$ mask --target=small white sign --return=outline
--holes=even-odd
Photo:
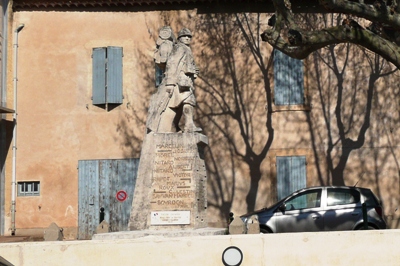
[[[186,224],[190,224],[190,211],[159,211],[157,212],[151,212],[151,225],[171,225]]]

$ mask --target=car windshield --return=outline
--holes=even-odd
[[[268,209],[272,209],[280,206],[284,201],[285,200],[288,198],[286,197],[283,199],[282,199],[276,203],[266,208]]]
[[[243,215],[242,216],[242,217],[249,216],[255,213],[269,209],[275,209],[281,205],[288,197],[286,197],[284,198],[270,206],[264,208],[253,212],[247,213]]]

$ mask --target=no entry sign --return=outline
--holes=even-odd
[[[121,190],[117,192],[116,195],[116,199],[121,202],[125,201],[127,198],[127,192],[123,190]]]

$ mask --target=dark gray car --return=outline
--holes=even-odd
[[[383,211],[380,202],[370,189],[356,187],[336,186],[323,186],[300,189],[270,207],[241,216],[246,225],[252,215],[257,215],[260,226],[260,232],[266,233],[301,232],[326,231],[353,230],[364,229],[362,205],[365,202],[368,225],[368,229],[386,229],[386,223],[382,215]]]

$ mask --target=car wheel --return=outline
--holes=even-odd
[[[362,226],[358,227],[356,230],[376,230],[376,228],[372,226],[368,225],[368,227],[369,228],[365,229],[364,228],[363,224]]]
[[[264,228],[260,228],[260,234],[267,234],[271,233],[268,229]]]

